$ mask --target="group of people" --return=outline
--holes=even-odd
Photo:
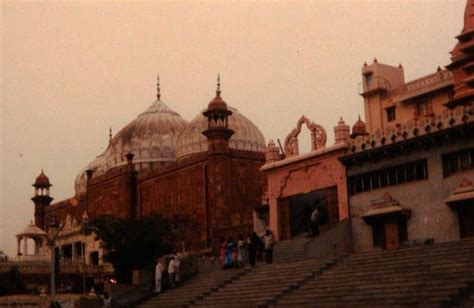
[[[239,235],[237,243],[230,237],[226,240],[221,237],[220,254],[220,260],[221,264],[224,269],[237,268],[241,268],[248,264],[255,266],[257,261],[263,261],[263,255],[265,255],[267,265],[273,263],[273,250],[274,240],[271,231],[267,229],[262,237],[258,236],[255,231],[245,239],[243,235]],[[155,283],[154,294],[160,293],[165,289],[174,289],[180,280],[180,271],[181,261],[179,256],[172,254],[166,267],[164,263],[158,260],[155,269]]]
[[[245,239],[243,235],[239,235],[237,243],[230,237],[226,240],[221,237],[220,250],[220,261],[223,269],[236,268],[243,268],[247,263],[252,266],[256,266],[256,261],[263,261],[263,255],[265,252],[266,261],[267,265],[273,263],[273,247],[274,241],[271,231],[267,229],[263,237],[259,237],[255,231]]]
[[[170,259],[167,266],[166,271],[161,261],[157,259],[157,264],[155,268],[155,286],[154,293],[159,293],[163,291],[164,287],[172,289],[176,287],[176,286],[180,281],[180,271],[181,261],[179,255],[171,255]]]

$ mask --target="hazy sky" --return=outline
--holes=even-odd
[[[186,120],[192,119],[214,97],[217,72],[221,73],[223,98],[230,105],[238,109],[261,129],[266,139],[284,139],[302,114],[326,127],[333,143],[333,127],[342,115],[348,124],[354,123],[359,113],[363,114],[363,99],[358,95],[361,65],[377,57],[380,62],[395,65],[404,64],[406,80],[418,78],[450,63],[450,53],[462,28],[465,1],[346,1],[248,2],[240,1],[120,2],[116,1],[40,2],[2,1],[1,28],[1,78],[0,249],[13,256],[16,252],[15,235],[34,217],[34,206],[30,199],[34,192],[31,185],[43,167],[53,185],[51,195],[58,201],[72,196],[74,179],[80,170],[107,146],[109,125],[116,132],[148,107],[155,99],[155,80],[158,72],[161,78],[162,99]]]

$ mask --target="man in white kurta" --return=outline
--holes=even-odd
[[[161,283],[163,268],[162,264],[158,261],[158,262],[155,268],[155,288],[154,292],[156,293],[160,293],[161,291]]]

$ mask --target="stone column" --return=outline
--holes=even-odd
[[[27,241],[27,237],[26,234],[23,238],[24,244],[23,242],[24,248],[23,256],[24,254],[25,258],[28,253]]]
[[[17,240],[17,255],[18,257],[21,252],[20,245],[21,247],[21,237],[18,237]]]
[[[75,253],[75,246],[74,242],[75,244],[74,240],[71,245],[72,246],[71,250],[72,252],[71,261],[74,262],[76,258]]]

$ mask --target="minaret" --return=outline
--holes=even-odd
[[[49,206],[53,199],[50,195],[50,191],[49,189],[52,185],[50,184],[49,179],[42,170],[40,174],[36,179],[34,184],[32,185],[35,189],[35,196],[31,198],[35,205],[35,225],[41,229],[45,230],[46,226],[45,219],[45,207]]]
[[[222,235],[219,230],[225,230],[232,226],[232,214],[238,206],[235,196],[236,191],[234,177],[232,174],[232,161],[230,155],[229,140],[235,132],[228,125],[228,119],[232,112],[227,108],[227,104],[221,99],[220,78],[218,77],[216,96],[208,105],[208,108],[202,113],[208,120],[208,124],[207,129],[202,132],[207,138],[208,142],[208,159],[206,165],[206,178],[208,195],[207,210],[206,208],[207,216],[206,229],[208,230],[206,235],[207,239],[207,244],[214,246],[218,244],[219,237]]]
[[[228,117],[233,114],[227,107],[227,105],[221,97],[220,82],[220,77],[218,75],[216,95],[214,99],[208,104],[208,108],[202,114],[208,119],[208,129],[202,132],[207,138],[208,142],[208,155],[225,154],[229,153],[229,141],[234,133],[234,131],[228,127]]]
[[[454,107],[461,105],[471,104],[472,99],[474,99],[474,29],[474,0],[468,0],[466,5],[464,19],[464,27],[460,35],[457,36],[458,42],[451,53],[451,57],[452,63],[446,67],[454,74],[454,94],[447,107]]]

